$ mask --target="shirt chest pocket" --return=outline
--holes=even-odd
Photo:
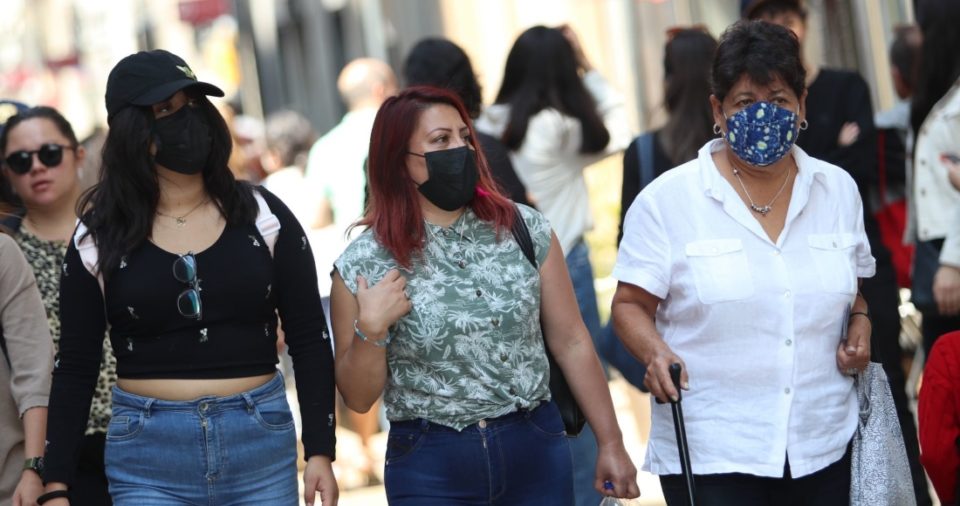
[[[808,243],[813,262],[820,281],[820,286],[825,292],[853,294],[856,292],[856,279],[853,268],[855,248],[857,243],[852,233],[835,233],[833,234],[815,234],[808,236]]]
[[[747,257],[740,239],[717,239],[696,241],[687,244],[685,248],[688,263],[693,276],[700,301],[705,304],[746,299],[752,296],[755,290],[748,264]]]

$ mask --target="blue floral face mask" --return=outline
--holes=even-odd
[[[757,166],[767,166],[780,160],[789,152],[796,140],[798,133],[797,114],[768,102],[756,102],[726,119],[727,132],[726,141],[737,156],[749,164]]]

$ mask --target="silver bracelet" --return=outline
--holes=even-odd
[[[386,347],[391,341],[392,337],[388,330],[384,339],[376,340],[371,339],[359,329],[358,324],[358,320],[354,320],[354,331],[355,335],[361,339],[361,341],[367,342],[377,347],[382,348]]]

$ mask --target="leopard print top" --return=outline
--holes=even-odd
[[[60,272],[68,246],[68,242],[43,240],[22,228],[16,233],[15,238],[33,269],[47,314],[51,333],[56,347],[58,348],[60,336],[59,305],[59,292]],[[105,336],[100,370],[85,433],[89,435],[97,433],[106,433],[111,414],[111,388],[116,382],[116,362],[109,338]]]

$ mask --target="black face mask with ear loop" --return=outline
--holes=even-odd
[[[196,174],[201,172],[206,164],[212,145],[212,141],[209,124],[202,110],[186,104],[176,112],[168,116],[156,120],[154,126],[154,138],[157,149],[154,159],[156,163],[173,171],[185,174]]]
[[[418,186],[419,192],[428,200],[439,208],[448,211],[454,211],[463,207],[473,199],[479,177],[478,169],[476,163],[476,154],[466,146],[429,152],[423,154],[409,152],[409,154],[425,158],[428,174],[428,180]]]

